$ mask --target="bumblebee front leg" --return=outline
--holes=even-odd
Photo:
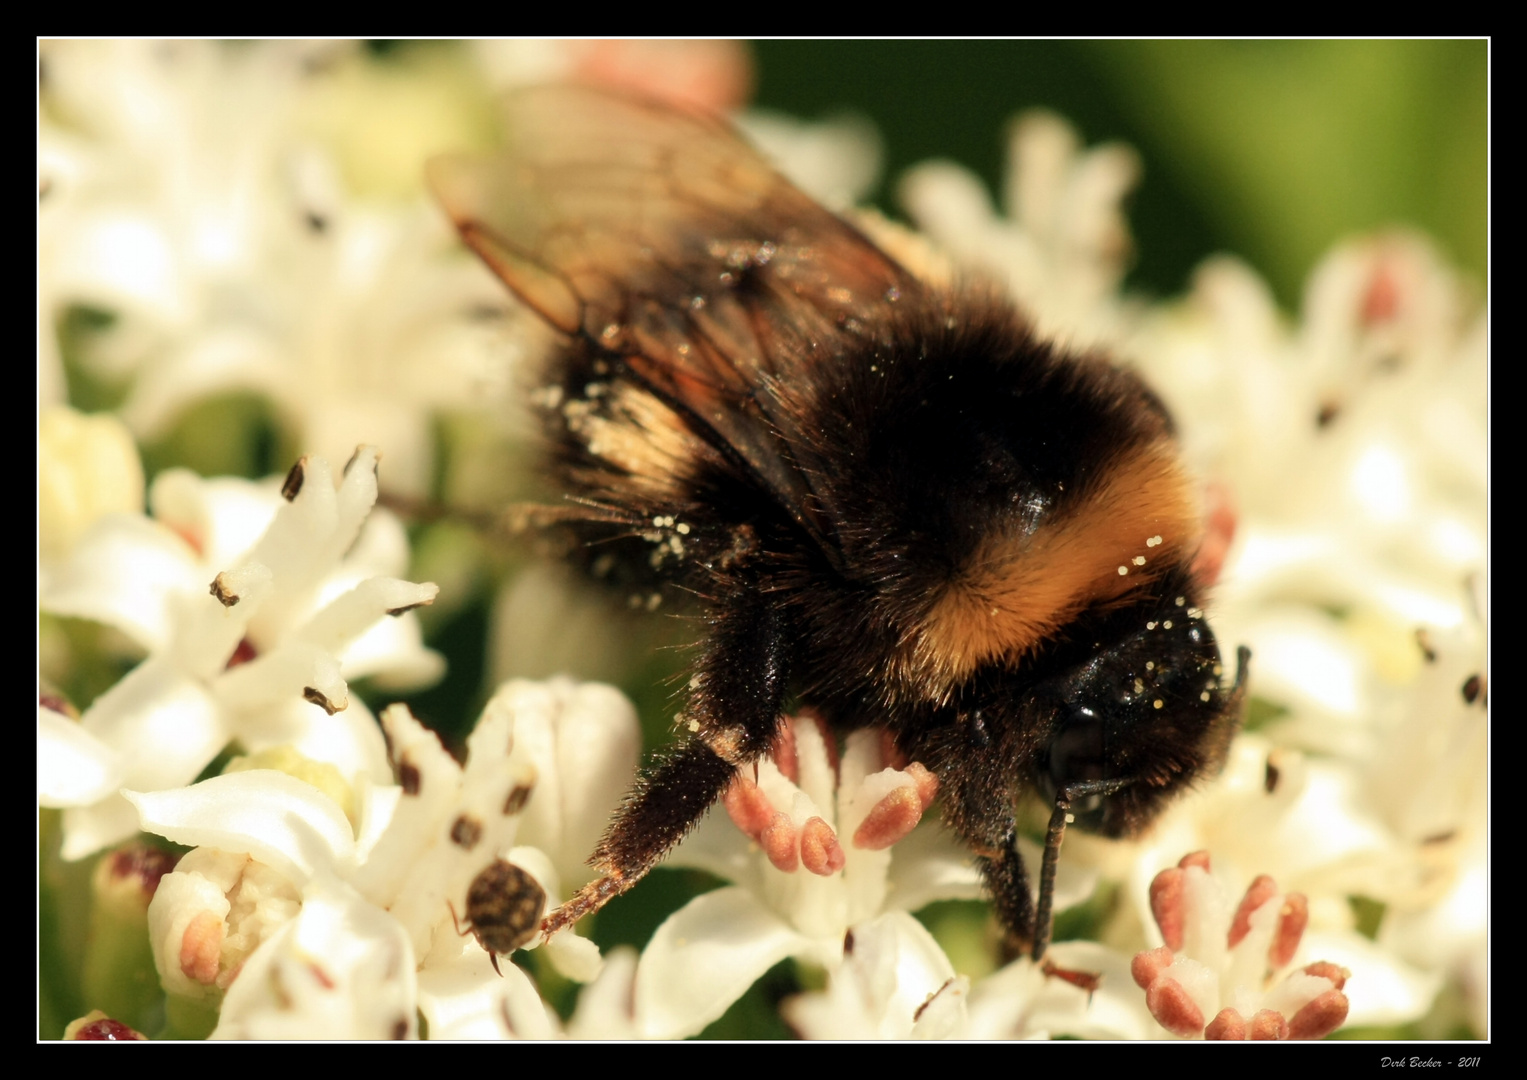
[[[1035,929],[1031,956],[1036,963],[1042,960],[1050,942],[1053,929],[1053,904],[1055,879],[1060,848],[1071,811],[1078,800],[1111,795],[1131,785],[1134,781],[1129,778],[1077,782],[1062,788],[1057,794],[1048,827],[1040,875],[1039,902],[1034,924]]]
[[[1034,902],[1024,861],[1017,848],[1012,769],[1004,765],[1008,757],[994,743],[977,710],[953,724],[934,725],[925,737],[905,749],[908,754],[931,768],[938,777],[945,822],[977,856],[977,864],[992,899],[999,922],[1026,947],[1034,940]]]
[[[783,620],[750,588],[717,607],[710,620],[709,648],[699,664],[689,703],[678,721],[693,734],[643,771],[589,862],[602,873],[544,920],[541,927],[548,935],[565,928],[634,885],[697,824],[706,811],[719,799],[739,768],[766,753],[778,730],[788,679],[788,637]]]
[[[978,855],[976,862],[990,893],[999,922],[1025,947],[1032,945],[1038,948],[1041,935],[1035,933],[1035,913],[1033,897],[1024,860],[1018,850],[1015,830],[1009,832],[992,853]]]
[[[1043,960],[1052,939],[1055,881],[1059,854],[1069,816],[1075,804],[1083,799],[1110,795],[1130,785],[1131,778],[1080,782],[1066,786],[1057,794],[1047,831],[1039,878],[1037,908],[1030,890],[1025,863],[1017,850],[1015,830],[1008,830],[994,853],[979,855],[978,863],[991,893],[1000,921],[1028,946],[1032,960],[1037,963]]]

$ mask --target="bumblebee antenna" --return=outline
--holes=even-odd
[[[1040,873],[1038,899],[1031,956],[1035,963],[1042,961],[1050,943],[1053,931],[1053,908],[1055,880],[1060,849],[1072,807],[1077,800],[1110,795],[1134,783],[1133,777],[1109,780],[1087,781],[1070,784],[1058,791],[1047,831]]]

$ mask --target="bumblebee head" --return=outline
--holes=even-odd
[[[1110,794],[1088,796],[1073,803],[1077,825],[1108,836],[1128,836],[1139,832],[1156,816],[1165,802],[1199,777],[1215,775],[1223,765],[1230,741],[1239,725],[1250,650],[1240,648],[1234,681],[1226,680],[1218,645],[1200,610],[1183,598],[1168,596],[1145,611],[1137,608],[1109,622],[1125,624],[1122,635],[1095,643],[1095,651],[1083,661],[1057,672],[1034,687],[1031,705],[1047,737],[1033,758],[1036,786],[1053,806],[1059,791],[1086,781],[1122,781],[1125,785]]]

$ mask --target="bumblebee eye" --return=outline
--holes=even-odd
[[[1060,729],[1050,743],[1048,759],[1047,776],[1050,797],[1071,784],[1084,781],[1105,779],[1106,753],[1103,719],[1091,707],[1077,706],[1069,709]],[[1079,814],[1092,815],[1102,807],[1102,797],[1093,795],[1073,807]]]

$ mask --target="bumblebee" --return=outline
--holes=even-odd
[[[694,599],[705,634],[680,712],[687,738],[648,764],[589,861],[601,875],[543,921],[550,934],[633,886],[696,824],[738,774],[768,752],[787,707],[807,704],[840,733],[876,724],[937,779],[944,823],[973,850],[1002,923],[1040,958],[1048,942],[1054,863],[1066,819],[1113,837],[1138,833],[1176,793],[1221,765],[1239,720],[1248,653],[1226,680],[1193,567],[1204,525],[1162,401],[1135,375],[1095,353],[1070,352],[1036,336],[1024,314],[990,285],[930,285],[778,174],[721,119],[581,87],[527,90],[508,102],[511,149],[494,159],[444,158],[431,163],[430,183],[467,244],[562,340],[543,377],[552,473],[572,498],[562,516],[583,547],[627,585],[665,587]],[[1034,793],[1054,807],[1037,905],[1015,838],[1018,801]]]

